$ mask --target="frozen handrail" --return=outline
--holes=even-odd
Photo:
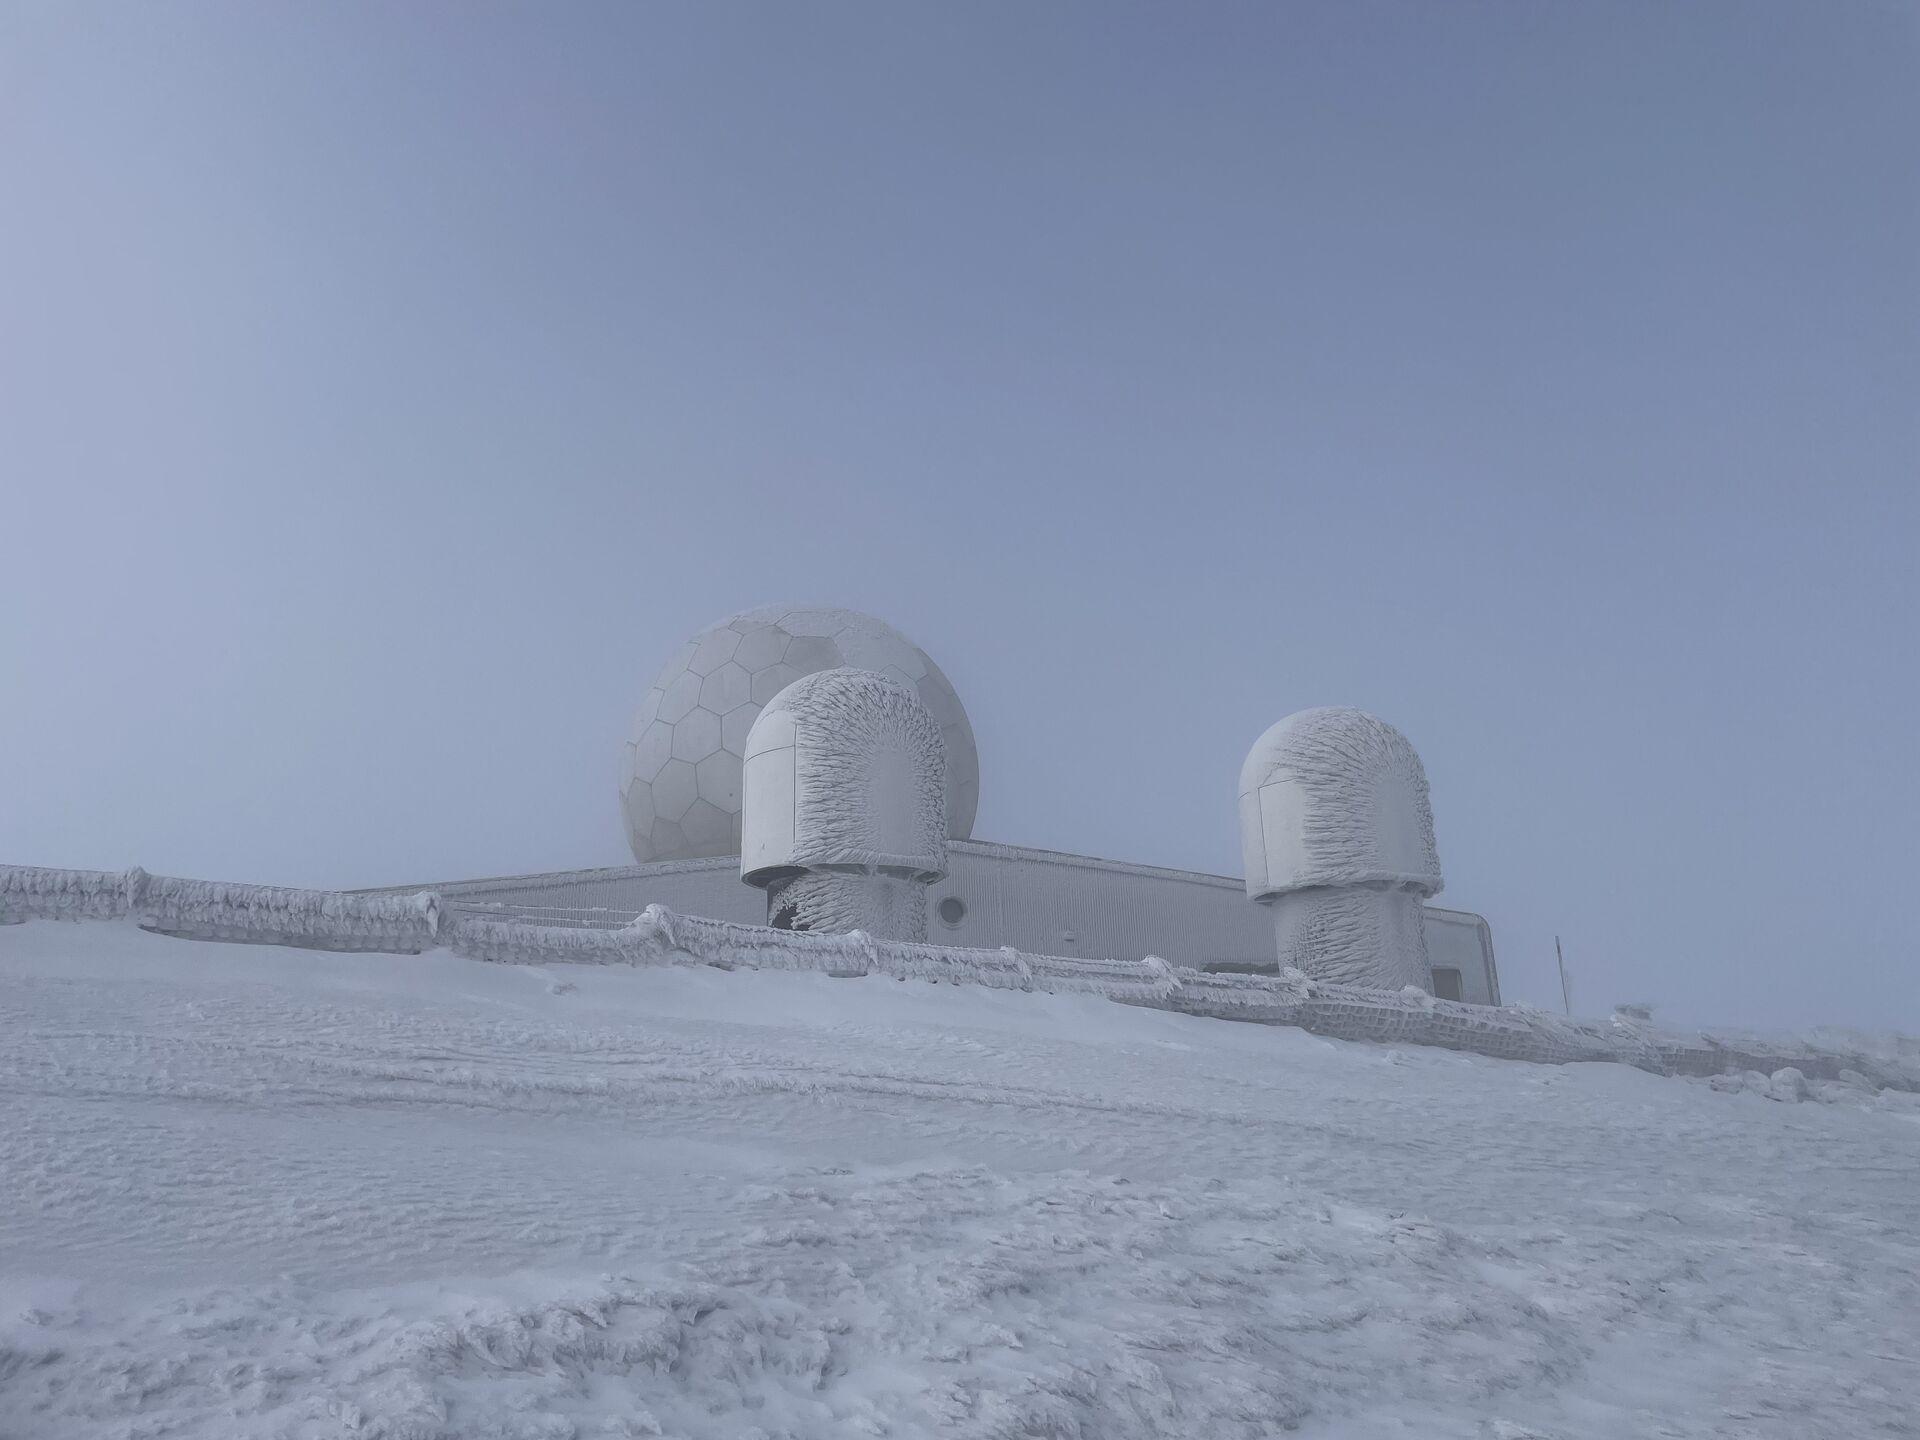
[[[439,899],[431,891],[408,895],[359,895],[321,890],[202,881],[153,875],[137,867],[124,872],[41,869],[36,867],[0,867],[0,920],[131,920],[147,930],[186,938],[276,944],[324,950],[416,953],[439,946]]]

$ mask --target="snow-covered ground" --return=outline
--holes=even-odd
[[[1050,1436],[1743,1437],[1814,1439],[1920,1435],[1920,1099],[1821,1086],[1822,1103],[1793,1103],[1609,1065],[1546,1068],[1446,1052],[1361,1045],[1078,998],[801,974],[492,965],[448,956],[354,956],[158,939],[115,924],[0,926],[0,1430],[10,1440],[111,1436]]]

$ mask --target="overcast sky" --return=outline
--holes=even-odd
[[[623,862],[615,772],[631,709],[677,642],[730,611],[785,598],[856,606],[900,626],[950,673],[980,740],[979,837],[1239,874],[1233,787],[1245,748],[1271,721],[1306,705],[1359,704],[1400,725],[1426,758],[1450,903],[1490,918],[1507,997],[1558,1005],[1552,937],[1564,936],[1580,1010],[1645,999],[1676,1020],[1918,1027],[1920,390],[1920,10],[1910,3],[1045,5],[2,4],[0,34],[0,860],[335,887]]]

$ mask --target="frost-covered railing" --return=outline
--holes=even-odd
[[[673,913],[656,904],[620,930],[561,929],[454,912],[443,923],[452,949],[471,958],[527,963],[558,961],[644,965],[693,964],[931,980],[1016,990],[1096,994],[1112,1000],[1211,1018],[1295,1026],[1330,1037],[1428,1045],[1537,1063],[1612,1062],[1664,1074],[1703,1075],[1797,1068],[1810,1079],[1838,1080],[1850,1069],[1878,1087],[1920,1091],[1920,1070],[1858,1053],[1769,1038],[1680,1034],[1621,1017],[1603,1023],[1570,1020],[1525,1006],[1490,1007],[1440,1000],[1417,990],[1382,991],[1312,980],[1296,970],[1278,976],[1200,973],[1151,956],[1141,961],[1100,960],[876,940],[865,935],[792,932]]]
[[[605,907],[539,905],[489,900],[476,900],[458,895],[442,897],[443,906],[463,912],[536,925],[567,928],[616,929],[631,923],[639,914],[637,910]]]
[[[1208,1018],[1293,1026],[1331,1037],[1427,1045],[1539,1063],[1615,1062],[1662,1074],[1709,1075],[1795,1068],[1811,1079],[1841,1080],[1849,1070],[1879,1088],[1920,1091],[1920,1066],[1840,1048],[1758,1037],[1682,1034],[1617,1015],[1609,1022],[1574,1021],[1522,1006],[1487,1007],[1440,1000],[1417,990],[1384,991],[1312,980],[1295,970],[1278,975],[1208,974],[1151,957],[1139,961],[1101,960],[879,940],[865,935],[795,932],[672,913],[657,904],[617,929],[529,923],[446,904],[434,893],[370,895],[180,880],[146,874],[0,867],[0,923],[24,920],[125,920],[168,935],[335,950],[412,954],[443,947],[469,958],[510,964],[587,963],[643,966],[696,965],[939,981],[1011,990],[1085,994]]]
[[[443,925],[451,949],[470,958],[525,963],[560,961],[641,965],[703,964],[721,968],[803,971],[849,977],[872,975],[979,985],[991,988],[1097,994],[1130,1003],[1154,1004],[1176,984],[1174,967],[1153,957],[1143,961],[1098,960],[1032,955],[1010,949],[970,949],[877,939],[856,931],[846,934],[791,931],[677,914],[653,904],[629,925],[616,929],[556,928],[455,911]]]
[[[152,875],[139,868],[116,872],[0,867],[0,923],[38,918],[55,920],[130,919],[146,930],[188,938],[275,944],[324,950],[417,953],[439,946],[439,899],[433,894],[367,896],[306,889],[199,881]]]

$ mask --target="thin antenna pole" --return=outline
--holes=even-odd
[[[1571,1018],[1570,988],[1560,938],[1557,934],[1555,938],[1556,953],[1563,996],[1563,1007],[1566,1015]]]

